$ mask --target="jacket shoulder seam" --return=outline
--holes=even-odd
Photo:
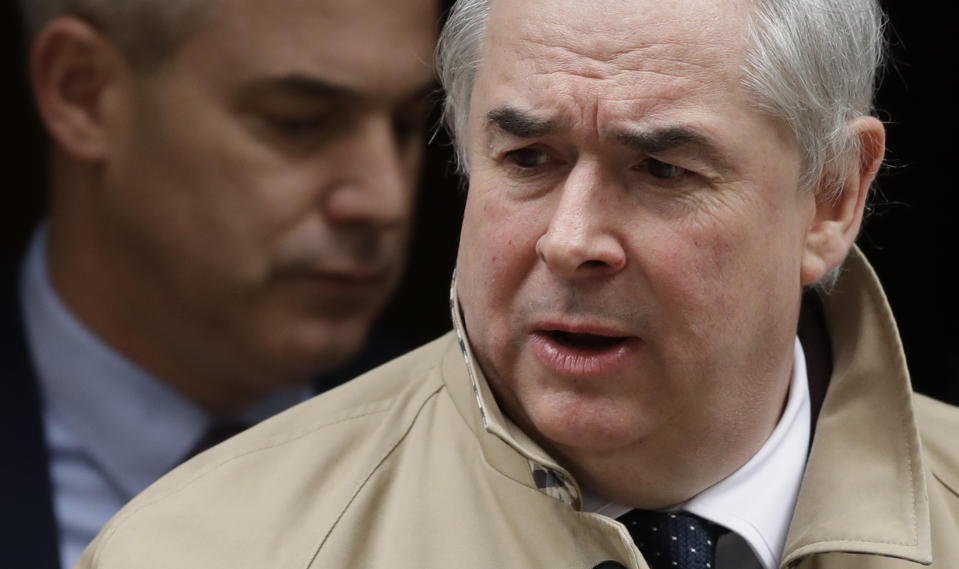
[[[423,399],[410,419],[403,428],[402,432],[382,454],[366,475],[351,493],[349,498],[337,514],[315,549],[306,566],[307,569],[313,565],[317,557],[329,538],[353,503],[366,486],[387,460],[406,438],[421,413],[428,403],[434,400],[439,392],[445,388],[441,382]]]

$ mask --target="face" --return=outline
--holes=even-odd
[[[252,0],[221,0],[212,6],[204,22],[159,69],[132,73],[119,101],[106,173],[106,189],[98,206],[129,291],[145,302],[156,331],[207,371],[225,371],[257,390],[297,379],[344,360],[360,346],[373,320],[397,282],[403,266],[426,117],[436,10],[434,0],[283,0],[265,3]]]
[[[785,126],[758,111],[740,84],[747,3],[667,0],[607,1],[601,10],[574,0],[505,0],[492,3],[483,60],[472,93],[468,141],[471,178],[458,262],[458,286],[468,334],[499,403],[513,419],[589,481],[607,458],[643,456],[673,468],[671,476],[697,476],[697,461],[713,460],[711,468],[731,471],[757,450],[778,419],[788,386],[801,288],[800,274],[807,232],[815,210],[812,194],[799,189],[799,152]]]

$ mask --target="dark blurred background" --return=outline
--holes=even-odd
[[[932,3],[887,0],[883,2],[890,20],[888,34],[891,56],[876,104],[887,127],[887,166],[879,181],[873,211],[858,242],[879,273],[900,328],[916,390],[959,405],[959,330],[956,326],[959,309],[954,277],[959,241],[956,231],[957,200],[955,177],[956,126],[955,91],[951,80],[947,79],[946,63],[959,54],[954,39],[954,22]]]
[[[888,128],[888,165],[880,180],[871,213],[859,242],[880,275],[901,330],[914,383],[919,391],[959,405],[959,331],[954,324],[959,316],[959,301],[953,291],[953,258],[959,239],[953,231],[957,199],[952,175],[956,119],[951,104],[956,97],[945,81],[947,62],[957,55],[951,21],[938,15],[931,3],[884,1],[890,19],[889,34],[891,57],[878,98],[878,109]],[[453,171],[449,138],[441,131],[434,138],[425,163],[412,255],[406,278],[395,299],[379,321],[376,334],[381,344],[398,351],[436,337],[450,328],[447,296],[465,194]],[[45,206],[45,140],[31,103],[25,75],[21,30],[14,2],[3,3],[2,68],[7,76],[4,100],[11,120],[3,131],[7,169],[0,214],[0,252],[4,264],[14,263]]]

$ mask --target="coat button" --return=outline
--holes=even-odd
[[[627,569],[624,565],[614,561],[604,561],[592,568],[595,569]]]

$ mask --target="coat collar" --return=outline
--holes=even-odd
[[[843,272],[833,290],[821,297],[833,355],[833,374],[817,421],[816,432],[785,549],[783,566],[810,554],[828,552],[870,553],[891,556],[928,564],[931,560],[929,509],[918,431],[913,411],[911,385],[897,328],[875,273],[859,250],[854,248],[843,267]]]
[[[443,377],[458,409],[467,420],[481,444],[487,460],[494,468],[518,482],[559,500],[577,509],[582,507],[581,492],[573,477],[530,437],[501,412],[487,381],[473,354],[462,319],[456,287],[456,277],[454,272],[450,292],[450,308],[459,349],[457,355],[451,356],[449,350],[444,360]]]

